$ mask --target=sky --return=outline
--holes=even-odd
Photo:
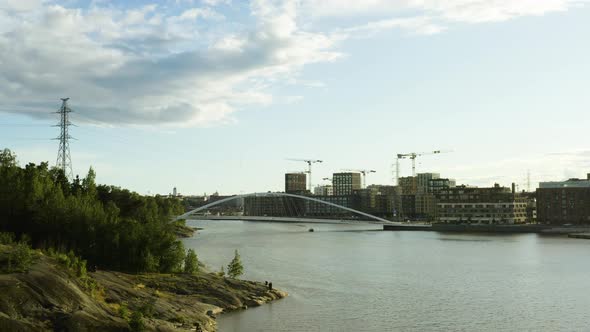
[[[74,173],[84,177],[91,165],[97,172],[97,182],[129,188],[143,194],[168,194],[175,186],[181,194],[227,194],[284,190],[284,172],[303,171],[307,164],[286,159],[323,159],[313,167],[313,184],[328,183],[322,179],[345,169],[373,169],[366,183],[392,184],[395,154],[441,150],[449,152],[417,157],[417,172],[437,172],[462,184],[482,186],[517,184],[526,190],[528,172],[533,189],[539,181],[556,181],[574,177],[583,178],[590,172],[590,147],[588,140],[590,117],[590,0],[265,0],[170,0],[152,1],[0,0],[0,147],[15,151],[21,165],[48,161],[54,166],[58,147],[57,111],[64,96],[73,110],[71,153]],[[401,176],[411,175],[411,162],[401,160]]]

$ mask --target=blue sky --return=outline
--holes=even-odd
[[[282,190],[283,172],[304,170],[305,164],[285,160],[289,158],[318,158],[326,161],[314,168],[314,183],[341,169],[375,169],[366,182],[391,184],[394,154],[448,149],[454,152],[418,159],[418,172],[434,171],[466,184],[483,186],[516,182],[524,189],[528,169],[534,182],[584,176],[590,169],[590,148],[587,142],[590,107],[589,79],[590,75],[590,5],[589,1],[551,0],[362,1],[358,0],[245,1],[227,0],[187,1],[3,1],[0,5],[0,146],[15,150],[22,164],[44,160],[55,163],[57,148],[54,110],[60,106],[60,97],[70,97],[76,125],[71,134],[78,139],[71,144],[74,173],[85,174],[91,165],[96,169],[98,182],[124,186],[142,193],[168,193],[175,186],[185,194],[224,193]],[[403,161],[402,176],[411,173],[410,162]]]

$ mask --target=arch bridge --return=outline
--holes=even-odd
[[[279,192],[264,192],[262,193],[253,193],[236,195],[219,200],[202,206],[187,212],[175,218],[175,220],[188,218],[191,215],[208,209],[215,206],[232,201],[244,198],[253,197],[285,197],[296,198],[321,204],[346,211],[368,218],[374,222],[385,223],[396,223],[389,220],[354,209],[316,198],[308,196]]]

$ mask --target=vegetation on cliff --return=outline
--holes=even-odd
[[[17,239],[28,238],[33,248],[52,248],[64,252],[72,251],[87,260],[89,266],[136,272],[166,272],[180,271],[185,257],[185,252],[182,243],[178,241],[176,232],[182,222],[171,223],[172,217],[183,212],[183,205],[178,199],[159,196],[148,197],[114,186],[95,184],[96,175],[92,167],[83,179],[77,178],[69,182],[62,170],[50,167],[46,161],[38,165],[31,163],[19,168],[15,155],[9,150],[0,151],[0,231],[15,233]]]
[[[72,254],[53,253],[30,249],[26,244],[22,244],[28,251],[31,258],[24,270],[0,274],[0,331],[168,331],[193,330],[197,327],[202,331],[212,331],[216,329],[215,315],[222,312],[236,310],[258,305],[287,295],[281,291],[269,289],[261,283],[225,278],[215,273],[202,272],[169,274],[153,273],[132,274],[110,271],[86,272],[82,259]],[[13,243],[9,245],[0,244],[0,267],[6,267],[6,258],[19,244]]]

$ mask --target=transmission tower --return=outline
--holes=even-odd
[[[69,140],[74,138],[69,135],[69,126],[73,125],[69,120],[69,114],[73,111],[69,108],[68,103],[69,98],[61,98],[62,104],[59,110],[54,113],[60,114],[60,122],[55,126],[60,128],[60,136],[54,139],[59,140],[59,146],[56,164],[56,167],[62,169],[68,179],[73,179],[73,174],[72,165],[69,147]]]

